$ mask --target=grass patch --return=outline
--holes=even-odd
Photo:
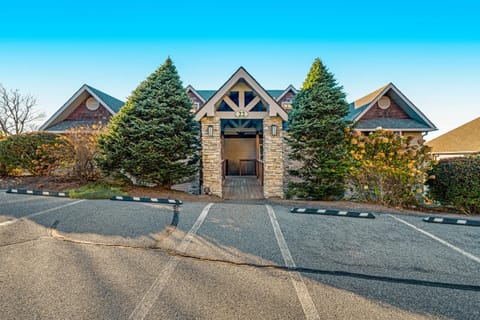
[[[78,189],[72,190],[68,190],[70,198],[87,199],[109,199],[114,196],[125,196],[128,194],[121,189],[122,188],[112,186],[107,184],[103,182],[92,182],[83,186]]]

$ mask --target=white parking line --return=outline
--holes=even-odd
[[[296,291],[306,318],[307,319],[320,319],[318,312],[315,306],[306,286],[300,273],[295,271],[289,272],[290,278]],[[275,213],[273,209],[270,205],[265,205],[272,225],[274,230],[275,236],[286,266],[289,268],[296,268],[296,265],[291,254],[284,237],[276,217]]]
[[[129,317],[128,319],[143,320],[149,312],[163,290],[170,277],[173,273],[180,260],[180,259],[172,255],[157,277]],[[203,223],[207,216],[210,209],[214,203],[210,203],[205,206],[195,223],[180,244],[176,250],[182,253],[185,253],[194,236]]]
[[[0,226],[4,226],[12,224],[17,222],[23,220],[40,215],[54,211],[70,206],[86,201],[84,200],[80,200],[60,206],[45,210],[27,215],[20,218],[15,219],[0,223]]]
[[[480,258],[455,246],[444,240],[424,230],[409,223],[404,220],[389,214],[387,215],[402,223],[427,236],[444,245],[458,252],[468,258],[478,263],[480,263]]]

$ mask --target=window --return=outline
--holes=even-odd
[[[282,104],[283,109],[287,111],[291,111],[292,110],[291,99],[284,101]]]

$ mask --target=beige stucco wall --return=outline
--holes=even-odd
[[[266,117],[263,123],[264,141],[263,139],[264,157],[264,198],[283,197],[284,160],[283,155],[283,140],[282,119],[279,117]],[[271,130],[272,125],[277,125],[277,135],[273,137]]]
[[[222,197],[222,181],[221,148],[221,134],[220,119],[217,117],[205,117],[201,119],[202,139],[202,149],[203,183],[203,189],[204,191],[208,190],[210,194]],[[213,126],[213,135],[208,137],[208,127],[209,125]]]

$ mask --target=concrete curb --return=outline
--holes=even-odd
[[[9,189],[5,191],[7,192],[6,193],[18,194],[33,195],[44,196],[63,197],[69,197],[69,196],[68,192],[52,192],[37,190],[17,189]]]
[[[372,213],[362,212],[341,211],[335,210],[322,209],[310,208],[292,208],[290,211],[293,213],[308,214],[315,214],[333,216],[351,217],[356,218],[365,218],[374,219],[375,217]]]
[[[480,226],[480,220],[466,219],[447,218],[441,217],[427,217],[422,219],[425,222],[431,223],[448,224],[461,225],[472,226]]]
[[[115,196],[110,199],[110,200],[117,201],[127,201],[138,202],[157,203],[175,205],[182,205],[183,203],[182,201],[174,199],[154,198],[135,197],[127,196]]]

